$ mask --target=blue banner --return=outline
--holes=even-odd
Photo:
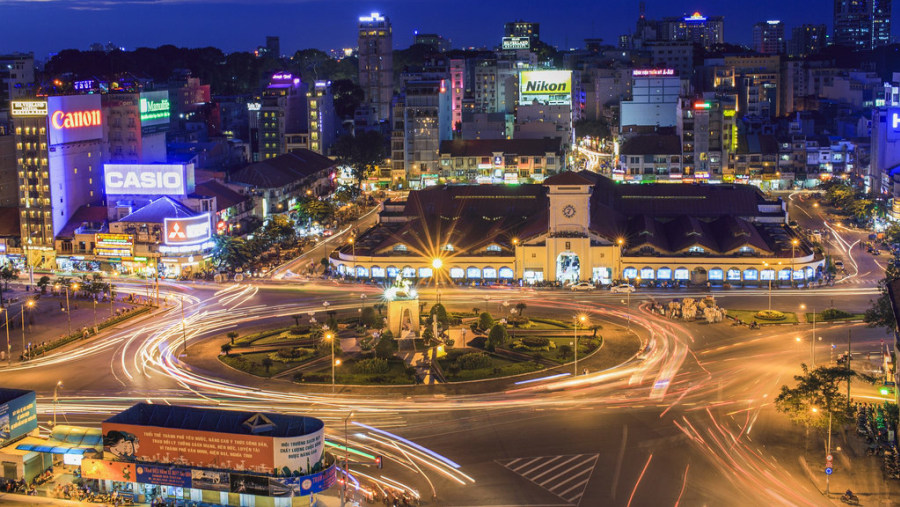
[[[140,464],[136,466],[136,474],[137,482],[157,485],[190,488],[192,483],[191,469],[175,468],[163,466]]]
[[[328,489],[336,483],[337,479],[337,468],[335,464],[327,469],[317,473],[305,476],[291,477],[278,477],[269,479],[269,496],[278,497],[289,497],[304,496],[323,491]]]

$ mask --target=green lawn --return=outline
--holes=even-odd
[[[445,377],[448,382],[455,382],[475,380],[490,378],[497,378],[535,371],[544,368],[531,361],[519,362],[491,355],[491,367],[475,369],[470,370],[462,369],[455,373],[451,373],[451,366],[457,357],[470,352],[480,352],[475,349],[454,349],[445,357],[438,360]]]
[[[756,322],[760,325],[794,323],[798,323],[798,318],[795,312],[783,312],[785,317],[783,320],[772,320],[758,319],[755,315],[760,310],[736,310],[728,309],[727,312],[728,317],[730,317],[741,320],[745,323]]]
[[[292,326],[270,329],[238,337],[235,341],[234,346],[238,347],[254,345],[258,345],[277,344],[284,341],[291,341],[309,338],[310,334],[306,333],[298,335],[291,333]]]
[[[306,361],[316,358],[318,354],[307,354],[291,360],[277,359],[277,354],[273,352],[249,352],[251,353],[233,354],[229,356],[222,355],[218,356],[219,360],[230,366],[245,372],[262,377],[270,377],[288,369],[295,367]],[[273,357],[273,364],[268,371],[262,366],[262,360],[266,357]]]
[[[390,369],[386,372],[381,374],[363,374],[354,372],[353,367],[356,361],[351,359],[346,361],[335,369],[336,384],[359,385],[394,385],[415,384],[415,377],[407,371],[407,367],[404,361],[398,358],[393,358],[389,360]],[[305,372],[299,382],[304,383],[331,383],[332,373],[330,365],[311,372]]]
[[[822,313],[817,313],[815,318],[816,322],[838,322],[854,320],[861,320],[865,317],[865,313],[853,313],[847,317],[827,319],[823,318]],[[813,318],[813,313],[806,313],[806,318],[808,323],[811,323]]]

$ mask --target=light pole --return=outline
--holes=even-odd
[[[586,316],[582,314],[575,320],[574,333],[574,375],[577,376],[578,374],[578,325],[580,321],[583,325],[586,321]]]
[[[52,425],[55,429],[56,425],[58,406],[58,389],[64,384],[60,379],[54,387],[53,401],[54,403],[53,421]]]
[[[432,261],[433,275],[435,282],[436,286],[437,298],[437,303],[440,304],[441,302],[440,283],[439,272],[443,265],[442,259],[438,258],[434,258]]]
[[[815,307],[811,307],[812,317],[812,325],[811,348],[811,362],[814,369],[815,367],[815,353],[816,331],[816,312]],[[806,305],[801,303],[801,309],[806,309]]]
[[[827,457],[831,457],[831,443],[832,425],[832,421],[833,415],[830,409],[830,401],[827,408],[829,413],[828,434],[827,440],[826,451]],[[826,473],[826,481],[825,496],[829,495],[830,491],[830,475]],[[817,407],[812,407],[812,412],[817,414],[818,410]]]
[[[344,482],[341,491],[341,506],[345,506],[346,493],[349,477],[349,441],[348,422],[355,412],[351,411],[344,420],[345,454]]]
[[[63,287],[65,292],[66,302],[67,326],[67,336],[70,336],[72,334],[71,330],[71,326],[70,309],[69,300],[68,285],[63,285]],[[77,290],[78,286],[77,284],[73,284],[73,290]],[[56,288],[58,290],[60,286],[57,284]]]
[[[181,299],[181,316],[183,336],[183,354],[186,354],[186,328],[184,312],[184,298],[182,294]]]
[[[21,317],[22,331],[22,353],[23,361],[25,358],[26,351],[25,342],[25,326],[24,313],[26,306],[30,308],[34,306],[34,300],[29,300],[23,304],[21,308],[21,314],[20,319]]]
[[[355,279],[357,276],[357,270],[355,252],[355,238],[350,236],[349,240],[348,240],[352,248],[353,268],[353,278]]]
[[[92,294],[93,312],[93,326],[96,333],[97,327],[96,309],[97,305],[96,294]],[[158,307],[158,303],[157,301],[157,305]]]
[[[330,342],[331,353],[332,373],[332,392],[335,393],[336,375],[336,365],[334,347],[334,336],[331,332],[325,334],[325,339]]]
[[[9,309],[7,308],[0,307],[0,310],[4,311],[5,317],[6,338],[7,348],[7,366],[10,367],[11,365],[11,348],[9,330]]]
[[[513,238],[512,241],[513,246],[514,262],[514,281],[517,282],[520,278],[517,271],[517,264],[518,254],[517,249],[519,242],[519,238]]]
[[[622,248],[624,244],[624,238],[617,238],[617,245],[619,246],[619,250],[617,260],[618,267],[617,268],[617,274],[621,274],[619,280],[624,279],[624,274],[621,270],[622,262],[621,258],[622,256]]]
[[[795,250],[799,243],[798,239],[795,238],[791,240],[792,249],[791,266],[791,286],[794,287],[794,274]]]

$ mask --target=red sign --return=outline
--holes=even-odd
[[[134,463],[121,462],[96,459],[83,459],[81,465],[82,478],[93,479],[100,479],[111,480],[119,482],[133,482],[136,480],[135,467]]]
[[[51,115],[51,122],[56,129],[62,129],[86,127],[99,126],[102,124],[102,118],[100,110],[83,111],[65,112],[57,110]]]

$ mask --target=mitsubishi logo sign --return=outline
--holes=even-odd
[[[210,217],[209,213],[205,213],[195,217],[172,219],[168,218],[164,219],[164,230],[165,234],[164,241],[165,245],[191,245],[205,242],[211,238],[211,232]]]

